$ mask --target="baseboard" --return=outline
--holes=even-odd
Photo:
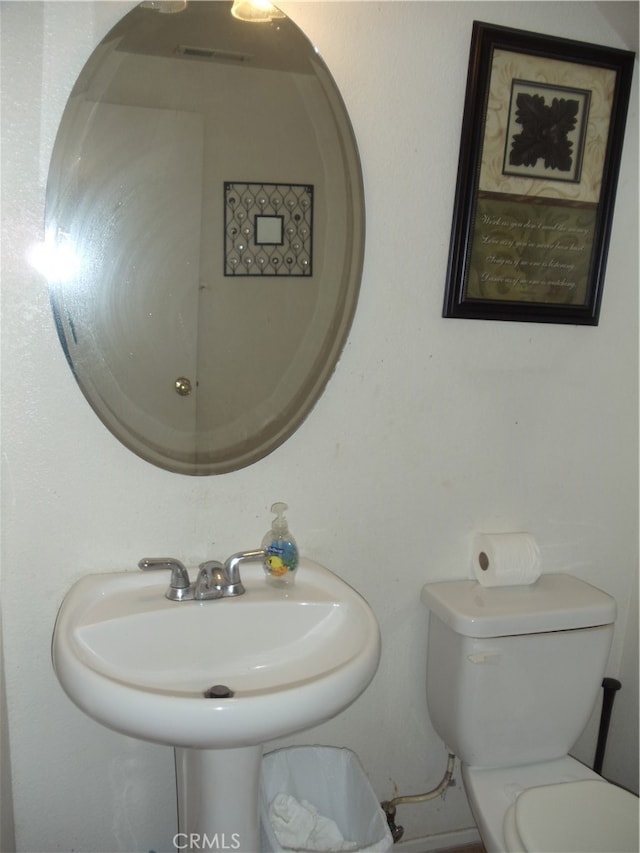
[[[394,853],[433,853],[480,843],[480,836],[476,828],[470,828],[449,832],[441,833],[416,839],[398,842],[393,848]]]

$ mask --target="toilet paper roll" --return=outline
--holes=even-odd
[[[481,585],[486,587],[533,584],[540,576],[540,552],[534,537],[528,533],[504,533],[500,534],[477,534],[473,541],[472,560],[475,577]]]

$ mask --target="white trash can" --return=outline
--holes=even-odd
[[[261,853],[271,851],[316,850],[390,851],[393,847],[393,840],[383,811],[356,755],[349,749],[323,746],[302,746],[279,749],[265,755],[262,760],[260,794]],[[276,829],[287,845],[282,847]]]

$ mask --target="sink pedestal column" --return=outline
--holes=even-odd
[[[178,827],[177,848],[184,850],[229,850],[241,853],[255,853],[260,850],[259,806],[259,788],[262,745],[237,748],[221,749],[201,749],[175,748],[178,807]]]

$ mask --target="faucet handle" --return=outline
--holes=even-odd
[[[239,595],[244,593],[245,589],[241,581],[239,567],[242,562],[261,560],[267,556],[266,550],[262,549],[257,549],[248,551],[236,553],[232,555],[225,561],[224,565],[228,578],[229,592],[226,594]]]
[[[170,585],[164,596],[173,601],[191,600],[194,596],[187,569],[182,562],[174,558],[144,558],[139,561],[138,566],[143,571],[163,569],[167,569],[171,571],[171,576]]]

